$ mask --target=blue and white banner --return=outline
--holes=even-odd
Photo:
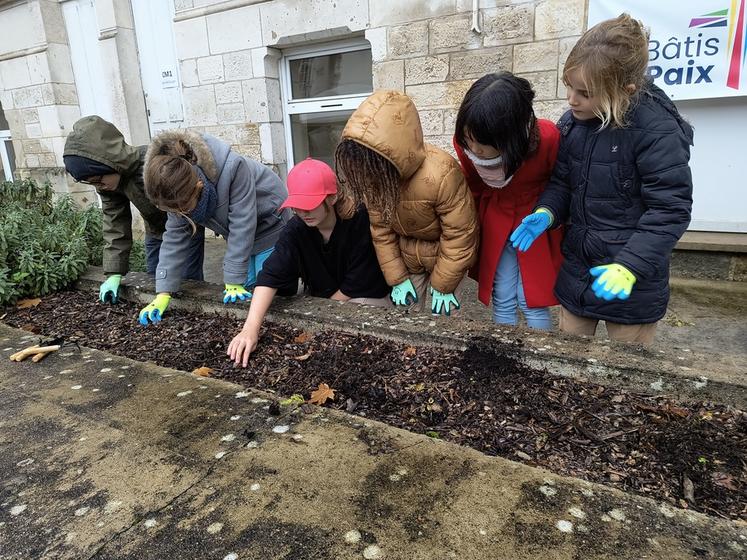
[[[657,85],[667,92],[674,100],[738,96],[747,95],[747,30],[746,0],[590,0],[588,22],[589,27],[603,20],[616,17],[624,11],[640,21],[650,30],[649,53],[649,70]]]

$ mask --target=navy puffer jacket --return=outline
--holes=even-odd
[[[637,97],[627,114],[628,127],[622,128],[607,127],[599,132],[600,121],[596,119],[585,121],[575,119],[569,110],[560,120],[561,142],[557,162],[550,182],[537,203],[551,210],[556,224],[569,223],[563,245],[564,260],[555,287],[555,294],[563,306],[576,315],[625,324],[655,323],[665,315],[669,297],[669,266],[672,250],[690,222],[692,199],[692,183],[689,161],[693,131],[664,92],[653,84],[649,84]],[[589,268],[615,262],[633,271],[637,281],[628,299],[608,302],[594,296]]]

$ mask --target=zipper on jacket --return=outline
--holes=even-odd
[[[591,155],[599,136],[599,132],[592,132],[592,138],[587,137],[584,158],[584,171],[581,198],[581,216],[583,220],[583,229],[581,233],[581,245],[579,248],[581,252],[581,257],[583,260],[584,245],[586,237],[587,227],[586,204],[586,193],[588,189],[590,169],[591,165]],[[588,271],[587,269],[584,282],[581,283],[581,289],[577,295],[577,303],[579,308],[583,309],[582,298],[590,283],[590,278],[588,278]]]

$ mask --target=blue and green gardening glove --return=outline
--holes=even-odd
[[[139,318],[139,323],[146,326],[150,323],[156,323],[160,321],[164,312],[167,308],[171,299],[170,293],[159,293],[152,302],[140,311]]]
[[[390,298],[394,305],[406,306],[418,302],[418,297],[415,288],[411,280],[409,278],[393,287],[390,296]]]
[[[609,301],[616,299],[625,300],[630,296],[633,286],[636,282],[636,278],[631,271],[622,265],[613,263],[614,264],[604,265],[594,267],[589,270],[591,276],[596,278],[592,285],[592,289],[597,297]]]
[[[118,292],[122,276],[118,274],[114,274],[109,276],[100,286],[99,295],[99,300],[103,303],[109,303],[116,304],[118,301]]]
[[[243,285],[235,284],[225,284],[225,289],[223,293],[223,303],[226,304],[230,302],[234,304],[237,300],[243,301],[251,299],[252,295]]]
[[[551,212],[544,208],[538,208],[535,212],[524,217],[520,225],[514,230],[509,239],[513,247],[522,252],[527,251],[538,237],[549,228],[553,220]]]
[[[457,299],[453,293],[442,293],[431,286],[432,304],[432,314],[442,314],[448,316],[450,316],[452,310],[460,309],[460,305]]]

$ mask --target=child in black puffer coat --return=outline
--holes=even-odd
[[[654,337],[656,324],[665,314],[669,297],[669,264],[672,250],[690,222],[692,199],[692,183],[689,161],[693,132],[666,94],[647,79],[648,36],[641,23],[626,14],[600,23],[585,33],[572,50],[563,69],[570,109],[558,122],[562,140],[554,173],[536,208],[511,235],[515,247],[525,251],[545,229],[568,222],[563,248],[564,260],[554,290],[561,304],[560,329],[566,333],[594,335],[598,321],[604,319],[611,339],[650,345]]]

